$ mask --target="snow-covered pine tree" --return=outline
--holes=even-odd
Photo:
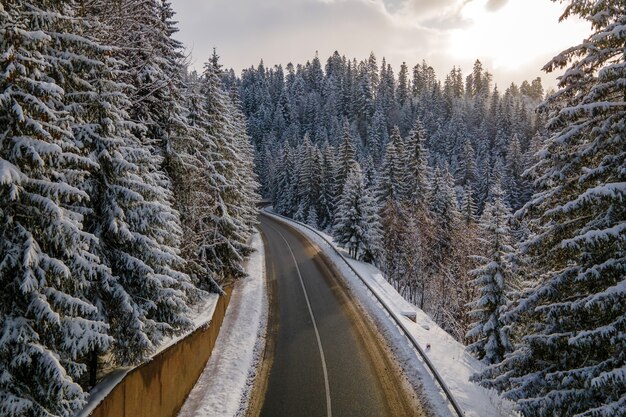
[[[405,141],[404,150],[404,162],[405,168],[402,173],[405,177],[401,179],[404,187],[405,199],[413,204],[420,205],[425,208],[425,203],[428,199],[428,183],[430,175],[425,144],[427,141],[427,134],[419,117],[415,123],[413,128],[409,135]]]
[[[469,271],[476,267],[476,263],[472,256],[473,254],[478,253],[478,240],[479,226],[477,216],[477,209],[474,200],[472,187],[468,185],[463,189],[456,191],[461,193],[461,207],[460,211],[461,219],[461,224],[455,239],[455,255],[456,259],[454,272],[457,276],[456,291],[456,314],[459,330],[465,331],[465,335],[471,325],[472,321],[467,305],[472,300],[476,297],[476,287],[471,283]],[[463,337],[462,342],[467,343],[467,337]]]
[[[137,140],[124,125],[127,116],[119,110],[124,106],[122,99],[110,100],[107,95],[117,95],[119,91],[110,90],[106,92],[96,90],[92,92],[91,103],[85,103],[81,121],[74,126],[76,138],[86,144],[98,166],[87,179],[85,190],[90,197],[90,212],[85,219],[86,229],[98,238],[96,253],[114,274],[99,284],[103,300],[104,314],[111,327],[111,334],[117,339],[112,349],[119,364],[139,364],[167,336],[180,333],[192,324],[187,317],[187,294],[195,291],[188,277],[183,271],[183,260],[178,253],[180,234],[178,215],[170,206],[171,193],[161,186],[162,181],[151,155]],[[93,83],[98,90],[103,82],[112,84],[111,80],[101,78]]]
[[[95,164],[84,156],[72,133],[73,111],[66,103],[72,65],[81,61],[80,50],[90,46],[89,40],[70,33],[84,22],[74,16],[73,2],[52,1],[38,2],[12,0],[0,4],[0,222],[0,366],[0,416],[70,416],[84,405],[85,395],[76,381],[87,369],[82,360],[91,350],[105,350],[112,341],[89,296],[99,275],[108,272],[90,250],[96,242],[93,236],[83,231],[82,217],[75,207],[88,199],[87,194],[73,185]]]
[[[366,137],[367,126],[369,126],[374,110],[374,102],[372,82],[371,81],[367,66],[364,62],[359,65],[358,83],[355,98],[355,105],[357,124],[358,124],[360,133]]]
[[[306,219],[306,224],[314,228],[318,228],[318,218],[314,206],[309,207],[309,212]]]
[[[405,62],[403,62],[400,68],[396,93],[396,99],[400,108],[404,105],[406,101],[409,97],[409,87],[408,72],[408,68]]]
[[[433,229],[427,205],[428,197],[428,167],[424,145],[426,134],[420,121],[417,120],[413,129],[404,141],[397,126],[393,128],[390,140],[386,148],[377,183],[376,194],[380,207],[381,222],[383,226],[383,267],[387,278],[405,298],[423,307],[426,300],[426,287],[428,271],[428,248]]]
[[[393,199],[382,200],[383,205],[381,208],[382,246],[383,250],[382,262],[382,268],[385,273],[385,278],[398,290],[402,287],[405,279],[406,269],[404,266],[404,255],[407,251],[410,238],[407,236],[409,219],[402,205]]]
[[[402,181],[404,178],[403,162],[397,146],[402,146],[401,139],[399,136],[399,131],[396,126],[393,131],[390,141],[386,145],[382,163],[378,173],[376,188],[376,197],[381,207],[384,207],[388,201],[395,201],[399,202],[403,196],[403,185]]]
[[[368,149],[377,167],[382,160],[383,148],[389,139],[387,124],[385,118],[384,111],[380,102],[377,106],[372,118],[367,134],[367,141]]]
[[[289,144],[285,142],[280,150],[278,155],[275,191],[273,199],[277,212],[286,216],[293,216],[297,207],[297,185],[298,173],[295,158],[295,150],[289,146]]]
[[[491,179],[491,158],[489,146],[487,139],[483,141],[479,141],[476,153],[477,177],[473,191],[477,207],[477,213],[481,213],[488,198]]]
[[[529,201],[535,190],[536,172],[532,169],[540,160],[541,153],[545,139],[541,133],[537,132],[531,139],[527,150],[523,157],[524,170],[523,177],[526,184],[525,190],[524,201]]]
[[[338,204],[335,222],[333,229],[333,235],[339,245],[347,249],[350,255],[356,259],[360,259],[367,262],[375,262],[380,257],[380,242],[381,238],[380,219],[377,213],[376,202],[364,185],[364,178],[359,164],[353,160]]]
[[[548,127],[551,132],[535,168],[538,191],[518,215],[528,219],[533,235],[522,246],[531,259],[532,274],[539,282],[524,294],[508,316],[522,336],[511,354],[483,374],[483,383],[505,392],[506,397],[517,401],[520,409],[526,416],[550,416],[603,417],[624,415],[626,411],[626,263],[626,108],[624,90],[626,82],[626,57],[623,52],[626,39],[626,4],[621,0],[594,1],[574,0],[568,2],[562,19],[577,15],[591,24],[593,33],[579,45],[569,48],[557,56],[544,67],[546,71],[567,68],[559,80],[559,90],[548,98],[546,106],[550,113]]]
[[[430,205],[430,211],[434,216],[435,238],[431,244],[430,268],[435,287],[434,306],[433,311],[437,321],[448,331],[452,333],[461,340],[465,333],[459,326],[458,317],[460,308],[464,308],[465,303],[461,306],[457,299],[457,291],[460,287],[458,280],[462,278],[458,273],[460,264],[458,258],[461,241],[461,215],[457,206],[457,201],[454,190],[454,181],[447,168],[436,168],[434,173]]]
[[[507,223],[510,217],[510,211],[503,201],[503,192],[497,183],[492,192],[495,201],[487,203],[480,220],[480,252],[485,255],[474,255],[480,265],[469,273],[474,279],[470,282],[476,289],[477,299],[467,305],[472,309],[469,314],[474,321],[466,336],[474,342],[467,347],[469,351],[487,364],[499,363],[512,348],[507,332],[508,328],[501,320],[501,316],[509,300],[507,294],[510,290],[510,269],[508,256],[514,250],[510,245],[510,233]]]
[[[337,197],[336,192],[337,187],[336,180],[336,168],[334,150],[327,142],[322,146],[321,165],[321,176],[320,191],[319,210],[318,225],[323,229],[331,227],[333,223],[335,209]]]
[[[457,165],[454,174],[457,185],[466,188],[475,186],[477,181],[477,171],[475,151],[472,146],[470,139],[466,137],[463,142],[459,155],[457,157]]]
[[[395,99],[395,83],[396,85],[394,74],[391,65],[387,64],[385,59],[383,58],[381,65],[381,71],[380,82],[376,98],[383,110],[385,118],[388,124],[393,124],[391,116],[395,113],[397,106]],[[380,144],[384,146],[384,143]]]
[[[215,269],[215,260],[208,252],[212,246],[216,230],[214,212],[207,209],[213,197],[219,195],[228,202],[230,216],[237,219],[242,228],[242,241],[251,234],[256,218],[257,185],[253,169],[253,151],[245,130],[245,119],[239,108],[240,104],[236,93],[232,91],[229,98],[220,87],[222,110],[227,116],[227,126],[222,123],[218,127],[214,126],[214,117],[208,104],[213,98],[214,90],[208,87],[205,76],[200,78],[194,73],[187,77],[185,95],[187,108],[185,134],[172,141],[169,166],[175,192],[177,204],[181,214],[185,237],[182,248],[187,263],[187,269],[198,287],[211,291],[220,291],[217,281],[222,279],[222,271]],[[217,83],[222,75],[220,61],[215,49],[208,63],[215,72]],[[225,155],[218,152],[220,141],[230,142],[233,150],[232,154]],[[231,157],[227,162],[238,175],[224,178],[225,156]],[[222,130],[227,127],[226,134]],[[235,246],[241,243],[233,242]],[[225,185],[228,180],[230,185]]]
[[[251,250],[247,242],[251,232],[251,225],[246,223],[250,220],[250,207],[257,199],[256,194],[250,195],[255,182],[251,164],[251,149],[241,151],[247,140],[247,136],[243,129],[243,122],[231,99],[224,90],[219,77],[221,70],[212,63],[207,62],[202,78],[202,94],[204,98],[204,109],[207,114],[207,132],[215,145],[213,151],[215,174],[205,180],[209,182],[210,191],[206,195],[206,208],[210,215],[213,232],[207,239],[202,248],[203,256],[219,283],[245,276],[242,263],[243,259]]]
[[[200,289],[219,292],[219,286],[216,281],[215,272],[211,270],[208,260],[204,251],[207,241],[214,231],[210,213],[207,209],[207,196],[213,192],[213,182],[208,180],[218,175],[214,163],[218,158],[215,154],[215,143],[208,132],[210,128],[208,112],[205,107],[205,99],[202,79],[194,72],[188,75],[186,82],[185,100],[187,127],[186,141],[177,141],[174,148],[176,156],[173,173],[173,183],[177,184],[175,195],[181,218],[181,225],[185,238],[181,242],[181,255],[186,260],[185,269],[190,276],[194,284]]]
[[[124,74],[123,79],[131,88],[127,93],[131,101],[130,115],[133,120],[140,123],[132,132],[146,144],[153,147],[153,153],[160,155],[159,167],[169,174],[174,142],[182,135],[186,135],[183,104],[183,96],[181,90],[184,75],[182,45],[171,37],[177,30],[172,20],[173,14],[169,2],[161,0],[122,0],[114,2],[102,0],[94,0],[92,6],[97,18],[106,25],[107,30],[101,33],[101,37],[107,44],[117,47],[116,54],[123,63]]]
[[[447,168],[436,168],[433,178],[433,187],[430,202],[430,209],[439,219],[439,223],[448,230],[452,230],[455,224],[459,221],[460,217],[457,201],[454,190],[454,180],[449,172]],[[442,238],[446,238],[450,236],[442,236]]]
[[[347,119],[344,119],[343,124],[342,137],[342,141],[337,150],[337,175],[336,179],[338,196],[343,194],[343,186],[351,169],[356,156],[356,150],[351,132],[350,125]]]
[[[507,194],[506,198],[508,206],[514,211],[522,207],[525,202],[524,198],[527,193],[528,186],[523,176],[524,170],[524,161],[520,146],[518,135],[514,134],[509,145],[506,157],[506,163],[504,179]]]
[[[311,207],[315,207],[319,198],[319,191],[320,179],[318,175],[317,168],[316,153],[317,149],[311,143],[309,134],[307,132],[304,137],[303,141],[297,149],[299,162],[298,166],[297,189],[299,205],[297,208],[294,218],[299,221],[306,221]]]
[[[187,296],[195,292],[188,275],[183,272],[184,262],[179,253],[181,232],[179,214],[172,206],[173,194],[167,187],[171,183],[159,169],[162,157],[151,153],[151,149],[130,131],[145,132],[147,127],[131,121],[127,110],[132,109],[132,103],[124,93],[123,81],[129,74],[121,68],[123,64],[112,58],[114,49],[109,47],[91,51],[91,57],[73,68],[73,74],[84,74],[84,81],[73,84],[72,104],[78,114],[73,129],[77,140],[83,145],[97,165],[97,169],[92,170],[82,186],[91,198],[85,220],[86,229],[99,239],[94,249],[105,265],[111,269],[112,275],[101,279],[98,287],[102,313],[111,325],[111,333],[116,339],[113,349],[115,361],[124,365],[141,363],[160,344],[164,337],[179,333],[189,327]],[[92,21],[90,31],[102,35],[107,29],[99,23],[100,12],[95,2],[92,9],[79,8]],[[189,135],[187,149],[179,148],[178,160],[187,168],[197,165],[185,151],[198,143]],[[98,63],[99,56],[105,56],[106,62]]]
[[[246,235],[246,243],[255,231],[255,225],[257,224],[258,210],[257,205],[261,198],[258,192],[260,185],[255,171],[254,160],[254,149],[247,131],[247,121],[241,109],[241,102],[236,90],[232,89],[229,93],[230,102],[228,107],[233,121],[233,140],[238,156],[235,166],[235,171],[237,174],[234,179],[236,182],[236,187],[238,191],[237,198],[233,203],[238,209],[237,215],[244,224]],[[319,166],[316,164],[314,168],[316,172],[319,172]],[[319,158],[317,149],[314,149],[317,158]],[[318,163],[320,159],[315,159],[316,163]]]
[[[183,92],[185,68],[182,44],[172,37],[177,31],[176,24],[173,20],[174,13],[169,2],[165,0],[124,0],[116,1],[94,0],[81,5],[100,22],[97,35],[105,43],[114,47],[110,52],[121,63],[120,81],[126,84],[126,93],[130,100],[129,117],[135,122],[131,127],[132,132],[152,155],[153,177],[160,187],[169,191],[173,197],[167,205],[172,206],[175,212],[187,210],[178,203],[184,201],[184,196],[177,194],[188,187],[187,178],[189,165],[199,165],[201,161],[194,161],[194,136],[184,116],[186,112]],[[181,228],[181,219],[174,221],[176,228]],[[175,240],[168,243],[174,246],[178,244]]]
[[[466,227],[471,227],[471,225],[476,223],[477,219],[477,208],[475,203],[471,186],[466,186],[463,191],[463,198],[461,210],[461,214],[464,220]]]

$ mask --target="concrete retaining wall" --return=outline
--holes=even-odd
[[[218,299],[210,325],[195,331],[177,343],[157,355],[149,362],[139,366],[128,373],[122,380],[91,413],[90,417],[175,417],[201,374],[213,350],[231,295],[232,289],[226,288],[226,294]]]

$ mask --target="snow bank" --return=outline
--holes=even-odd
[[[265,339],[268,309],[266,292],[264,247],[260,236],[257,232],[252,238],[252,246],[255,251],[247,261],[246,270],[249,276],[236,284],[215,347],[206,367],[179,413],[179,417],[207,417],[211,416],[230,417],[244,414],[246,410],[257,369],[265,344]]]
[[[457,401],[466,417],[500,417],[517,415],[513,410],[513,404],[502,399],[495,393],[469,381],[471,375],[481,370],[484,365],[466,352],[464,346],[443,330],[424,312],[405,300],[384,278],[380,270],[371,265],[348,258],[346,251],[338,249],[349,263],[368,283],[371,288],[396,315],[401,316],[414,311],[416,321],[403,317],[405,327],[417,341],[443,379]],[[354,294],[379,327],[406,375],[414,386],[421,388],[438,416],[456,416],[440,387],[434,380],[422,360],[393,320],[378,302],[363,283],[345,263],[343,259],[318,235],[309,229],[295,222],[289,222],[319,246],[340,271]],[[330,236],[317,232],[323,236],[337,248]],[[277,216],[279,220],[287,221]]]

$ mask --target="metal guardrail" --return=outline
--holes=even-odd
[[[436,369],[415,338],[410,332],[403,321],[382,299],[373,289],[366,279],[361,276],[347,260],[343,254],[337,250],[337,248],[315,229],[306,224],[294,220],[287,217],[264,209],[263,211],[268,214],[297,224],[311,231],[321,238],[345,263],[350,269],[361,281],[394,321],[397,326],[403,331],[404,335],[409,341],[413,347],[418,353],[441,388],[456,413],[460,417],[464,417],[464,414],[460,406],[441,376]]]

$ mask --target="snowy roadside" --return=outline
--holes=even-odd
[[[247,261],[246,270],[249,276],[235,284],[229,306],[212,354],[204,370],[180,411],[178,417],[207,417],[212,416],[231,417],[244,415],[246,410],[256,373],[264,349],[268,309],[265,275],[265,259],[263,243],[259,233],[255,233],[252,240],[252,246],[255,251]]]
[[[425,313],[405,300],[384,278],[380,270],[371,265],[348,258],[347,253],[339,249],[354,269],[364,278],[385,304],[398,314],[413,312],[416,316],[416,323],[406,318],[406,326],[422,347],[460,405],[466,417],[496,417],[515,416],[512,403],[502,400],[495,392],[483,388],[469,381],[470,376],[482,369],[483,365],[465,351],[465,347],[444,331]],[[292,221],[290,223],[319,246],[342,274],[351,290],[364,308],[373,318],[380,329],[409,381],[416,388],[420,387],[438,416],[454,416],[441,390],[427,370],[425,365],[396,325],[356,275],[320,236],[303,226]],[[333,242],[331,237],[320,232],[328,241]],[[427,349],[428,343],[432,348]]]

